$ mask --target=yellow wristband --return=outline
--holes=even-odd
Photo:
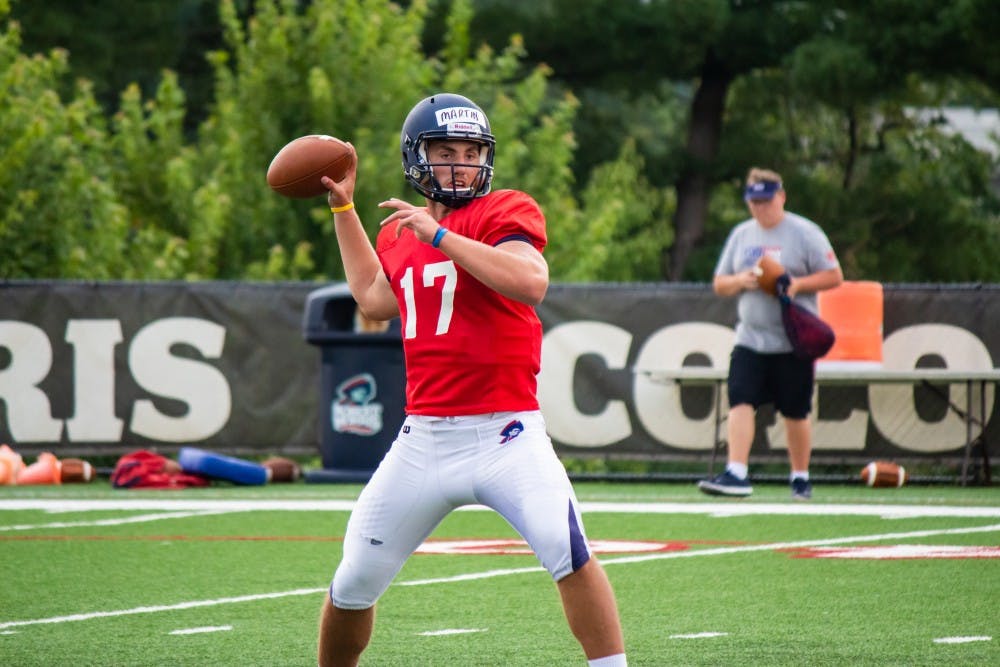
[[[354,204],[353,201],[344,205],[336,207],[331,207],[330,210],[335,214],[345,212],[350,210],[354,208]]]

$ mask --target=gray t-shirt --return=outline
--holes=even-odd
[[[786,211],[782,222],[770,229],[765,229],[753,218],[740,222],[730,233],[715,269],[715,275],[731,275],[753,267],[764,254],[769,255],[783,266],[790,276],[796,277],[836,268],[838,261],[827,236],[817,224],[799,215]],[[735,343],[762,353],[790,352],[791,346],[783,327],[779,300],[762,290],[741,291],[738,303],[738,320]],[[813,312],[817,313],[817,298],[815,293],[796,295],[795,301]]]

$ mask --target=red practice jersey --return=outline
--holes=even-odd
[[[452,416],[539,409],[536,392],[541,352],[542,327],[533,306],[504,297],[477,280],[438,249],[417,240],[411,230],[405,229],[397,240],[395,225],[389,225],[379,233],[376,247],[382,266],[400,305],[407,378],[406,413],[418,415]],[[448,214],[440,223],[453,232],[493,246],[513,238],[528,242],[541,252],[546,243],[545,218],[538,204],[524,192],[500,189]]]

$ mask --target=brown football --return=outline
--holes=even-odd
[[[301,468],[295,461],[281,457],[270,457],[261,463],[268,471],[268,481],[273,483],[282,482],[292,482],[298,480],[301,476]]]
[[[321,178],[326,175],[335,181],[341,181],[354,161],[354,154],[347,143],[337,138],[327,135],[306,135],[293,140],[287,144],[274,156],[267,170],[267,183],[274,191],[284,196],[295,198],[310,198],[324,194],[328,191],[321,183]]]
[[[870,487],[889,488],[887,487],[897,488],[903,486],[908,480],[908,475],[905,468],[893,462],[887,461],[874,461],[867,464],[861,471],[860,476],[863,483]]]
[[[765,254],[761,258],[756,265],[757,279],[759,287],[766,292],[772,295],[776,295],[776,281],[785,271],[784,267],[778,262],[770,256]]]
[[[94,478],[94,472],[93,468],[89,462],[75,458],[66,458],[61,460],[60,471],[60,479],[62,483],[80,483],[91,482]]]

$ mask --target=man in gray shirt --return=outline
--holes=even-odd
[[[810,414],[814,381],[814,361],[797,358],[783,326],[779,299],[759,289],[757,264],[766,254],[783,266],[788,278],[783,287],[789,297],[812,312],[817,313],[817,292],[839,286],[843,280],[841,268],[827,236],[815,222],[785,210],[786,196],[779,173],[753,167],[747,176],[744,197],[753,217],[738,224],[729,235],[715,270],[713,289],[717,295],[727,297],[739,295],[735,346],[731,356],[727,386],[730,409],[727,422],[728,459],[726,470],[712,479],[699,482],[699,489],[711,495],[748,496],[753,492],[748,473],[749,454],[754,437],[756,409],[770,402],[784,418],[791,471],[790,480],[793,498],[803,500],[811,498],[812,490],[808,474],[811,449]]]

